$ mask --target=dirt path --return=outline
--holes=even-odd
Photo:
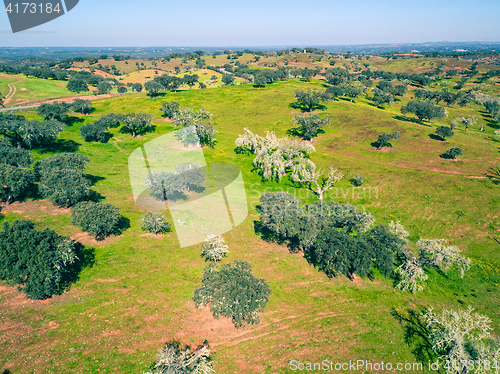
[[[15,86],[15,84],[20,83],[25,80],[22,78],[18,78],[16,82],[6,84],[9,88],[9,93],[5,96],[4,105],[8,103],[10,100],[15,94],[17,90]],[[11,79],[11,76],[3,75],[5,74],[0,74],[0,76]]]

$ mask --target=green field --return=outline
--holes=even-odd
[[[27,78],[16,85],[16,93],[12,99],[13,103],[20,100],[27,100],[45,98],[52,98],[75,95],[76,94],[66,89],[67,82],[32,78]]]
[[[96,113],[82,117],[87,124],[107,113],[147,112],[154,115],[156,132],[134,138],[112,129],[114,136],[107,144],[85,143],[78,132],[80,124],[69,127],[60,135],[59,144],[73,147],[91,158],[85,173],[102,178],[93,187],[129,219],[131,227],[120,236],[97,242],[89,239],[70,223],[69,211],[56,209],[49,202],[37,201],[3,207],[4,220],[31,219],[41,228],[50,227],[60,234],[74,237],[95,250],[95,264],[83,270],[77,283],[62,295],[43,302],[26,300],[12,288],[0,287],[0,316],[6,327],[0,335],[0,367],[8,368],[14,373],[96,373],[141,373],[152,363],[159,348],[173,338],[195,345],[207,339],[213,348],[217,373],[291,373],[288,362],[294,360],[317,362],[328,359],[338,362],[361,360],[393,362],[417,362],[410,348],[403,342],[403,329],[391,314],[392,307],[400,311],[430,307],[438,309],[472,306],[492,319],[496,334],[500,333],[499,297],[500,271],[499,245],[491,239],[500,231],[499,208],[499,187],[483,177],[486,170],[500,163],[499,144],[490,140],[494,130],[479,113],[481,107],[474,105],[447,108],[449,115],[442,120],[420,125],[401,116],[399,108],[409,100],[409,95],[385,110],[375,108],[367,98],[329,102],[321,113],[330,117],[333,123],[313,143],[317,150],[310,157],[320,168],[335,166],[347,176],[330,197],[340,202],[353,204],[372,213],[382,225],[398,219],[411,233],[412,244],[420,238],[446,238],[472,260],[472,268],[462,280],[455,271],[445,274],[432,270],[423,291],[415,295],[395,290],[392,280],[378,275],[373,279],[328,278],[307,262],[300,253],[290,253],[286,247],[263,241],[254,231],[254,222],[259,218],[254,208],[261,193],[286,189],[302,194],[304,202],[315,201],[314,197],[294,188],[286,177],[282,182],[264,182],[252,170],[252,156],[235,154],[235,140],[245,127],[261,135],[270,130],[283,137],[292,126],[294,91],[300,88],[323,88],[324,82],[289,80],[257,89],[248,84],[207,90],[185,90],[151,99],[143,93],[95,101]],[[226,319],[215,320],[207,310],[194,310],[193,290],[200,285],[205,262],[199,255],[199,245],[180,249],[174,232],[159,238],[144,235],[137,222],[145,212],[134,204],[129,181],[127,158],[138,146],[174,129],[169,123],[161,120],[161,102],[175,100],[183,107],[205,108],[213,113],[218,133],[216,147],[203,149],[208,162],[229,162],[240,166],[245,180],[250,214],[241,225],[224,236],[230,252],[224,261],[244,260],[252,264],[254,275],[266,279],[273,292],[259,324],[237,329]],[[466,132],[459,128],[451,139],[441,142],[429,137],[436,127],[468,113],[479,115],[478,124]],[[393,143],[393,148],[378,152],[370,145],[382,132],[401,132],[401,140]],[[444,160],[438,156],[451,147],[462,147],[465,155],[457,161]],[[348,180],[356,174],[363,174],[370,195],[352,187]],[[26,87],[34,92],[39,83],[26,79]],[[49,154],[34,151],[38,159]],[[481,124],[485,124],[485,132],[478,131]],[[26,116],[37,117],[33,111]]]

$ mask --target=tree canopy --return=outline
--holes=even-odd
[[[23,145],[29,148],[41,147],[45,143],[55,140],[64,127],[62,123],[54,119],[40,122],[36,120],[27,120],[22,116],[10,114],[4,114],[0,113],[0,134],[16,143],[19,148]]]
[[[11,223],[5,222],[0,233],[0,280],[19,285],[21,290],[29,297],[33,299],[44,299],[49,298],[55,294],[61,294],[68,285],[73,264],[77,261],[74,242],[68,238],[60,236],[50,229],[36,230],[34,222],[22,220]]]
[[[310,90],[297,90],[294,94],[296,100],[296,104],[306,110],[310,112],[321,102],[325,101],[329,99],[328,95],[326,91]]]
[[[205,268],[201,287],[195,289],[193,299],[197,308],[208,305],[216,319],[220,316],[231,318],[236,327],[240,327],[246,324],[255,324],[259,323],[259,319],[258,312],[262,312],[268,302],[271,290],[266,281],[255,277],[251,272],[251,266],[247,262],[241,261],[235,261],[234,264],[225,264],[218,267],[212,264]]]
[[[296,127],[296,132],[305,140],[312,140],[313,137],[317,136],[318,133],[323,131],[323,126],[329,126],[331,122],[330,118],[326,117],[322,118],[317,115],[307,114],[296,114],[293,120]]]
[[[116,206],[108,203],[99,203],[83,201],[74,206],[71,211],[71,219],[72,223],[81,227],[83,231],[85,231],[94,236],[96,239],[101,240],[113,234],[118,233],[121,220],[122,220],[119,210]]]
[[[437,106],[430,102],[422,101],[418,101],[412,100],[406,105],[401,107],[401,112],[404,114],[411,113],[417,116],[419,123],[422,123],[422,120],[426,119],[430,121],[435,118],[441,118],[445,116],[446,112],[442,107]]]

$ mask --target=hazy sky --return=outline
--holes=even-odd
[[[328,45],[441,41],[491,41],[500,42],[500,0],[419,0],[359,0],[355,1],[321,0],[255,0],[251,1],[223,0],[202,1],[194,0],[167,1],[163,0],[80,0],[79,4],[69,13],[51,22],[17,34],[11,32],[6,12],[0,10],[0,47],[19,46],[253,46]]]

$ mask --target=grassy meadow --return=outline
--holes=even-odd
[[[142,373],[155,359],[155,355],[165,342],[175,338],[186,344],[196,345],[207,339],[213,349],[216,373],[290,373],[289,360],[317,362],[327,359],[337,362],[368,359],[372,362],[417,362],[410,347],[404,343],[404,329],[391,314],[393,308],[401,312],[429,307],[437,309],[472,306],[492,319],[496,334],[500,333],[500,268],[499,245],[492,239],[500,230],[499,210],[500,204],[499,187],[483,176],[491,166],[500,164],[500,143],[492,141],[493,130],[480,106],[472,105],[463,108],[453,105],[444,119],[418,125],[412,118],[402,116],[399,109],[410,99],[410,93],[390,107],[378,109],[366,98],[328,102],[317,113],[331,118],[332,124],[312,142],[316,149],[310,158],[321,168],[336,167],[346,175],[328,195],[328,199],[355,205],[372,213],[382,225],[398,219],[411,233],[412,244],[420,238],[446,238],[472,260],[471,270],[461,280],[457,272],[441,273],[431,270],[423,291],[414,295],[396,290],[392,280],[377,275],[372,279],[327,278],[304,259],[301,253],[290,253],[285,246],[264,241],[255,233],[253,225],[258,218],[255,207],[262,192],[290,190],[309,203],[317,199],[284,178],[281,183],[263,181],[252,169],[252,156],[235,154],[235,141],[245,128],[264,136],[266,131],[275,131],[278,136],[286,136],[297,110],[291,106],[295,89],[323,88],[324,82],[289,80],[258,88],[246,85],[197,90],[185,90],[150,98],[144,93],[93,101],[96,111],[67,127],[52,150],[34,150],[37,159],[64,151],[75,151],[89,156],[90,162],[85,172],[94,177],[96,191],[105,197],[103,201],[117,205],[131,226],[120,236],[96,242],[71,224],[69,210],[57,208],[47,201],[33,200],[2,207],[3,221],[31,219],[41,228],[46,227],[76,239],[95,251],[95,262],[83,270],[78,281],[65,293],[45,301],[30,301],[12,287],[0,286],[0,314],[2,329],[0,336],[0,368],[8,368],[13,373]],[[245,181],[250,214],[239,227],[223,235],[230,251],[223,263],[239,260],[249,261],[256,276],[267,280],[273,292],[259,324],[236,329],[228,319],[215,320],[207,309],[194,310],[193,290],[200,285],[205,262],[200,256],[200,245],[180,249],[174,232],[160,236],[145,235],[136,222],[146,212],[135,206],[129,181],[127,158],[137,147],[174,129],[161,116],[161,102],[175,100],[185,107],[204,108],[212,112],[218,132],[216,146],[204,149],[207,162],[228,162],[240,166]],[[78,128],[110,112],[146,112],[154,115],[155,132],[134,138],[111,128],[114,137],[106,144],[84,142]],[[455,136],[444,142],[429,137],[439,125],[448,124],[458,115],[478,114],[478,124],[468,130],[455,129]],[[393,147],[378,151],[371,145],[382,132],[401,132],[401,141],[393,141]],[[438,156],[453,147],[461,147],[465,154],[455,162]],[[353,188],[349,181],[355,174],[362,174],[367,180],[362,187]],[[36,112],[24,112],[27,117],[37,118]],[[481,124],[485,124],[485,132],[478,131]]]

